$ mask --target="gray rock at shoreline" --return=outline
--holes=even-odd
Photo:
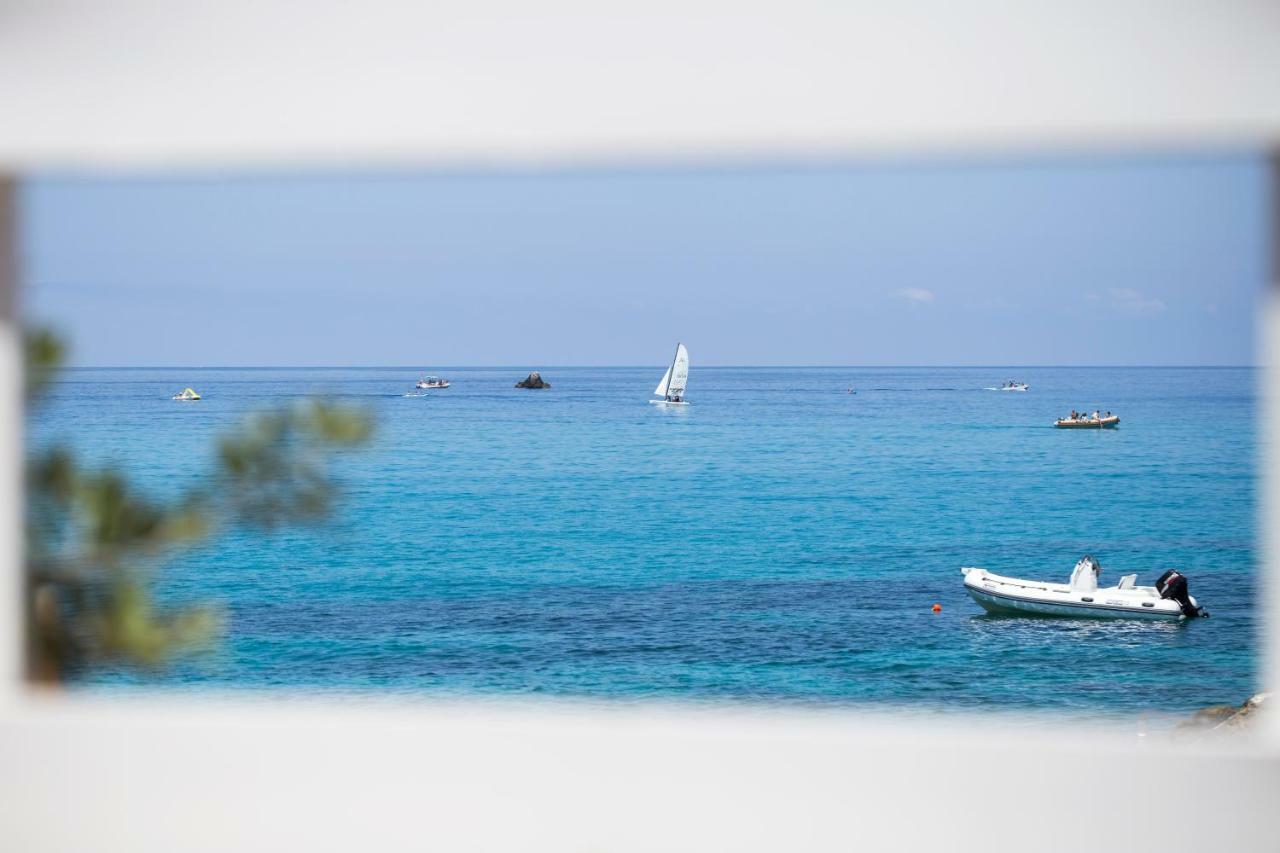
[[[1197,734],[1206,735],[1219,732],[1247,731],[1253,728],[1266,708],[1273,708],[1273,692],[1262,692],[1250,698],[1239,706],[1225,705],[1213,706],[1196,711],[1187,719],[1177,725],[1175,729],[1175,734]]]
[[[515,384],[515,388],[540,389],[550,388],[551,384],[545,381],[541,378],[540,373],[535,371],[530,373],[527,378]]]

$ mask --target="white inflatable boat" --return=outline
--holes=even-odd
[[[972,598],[988,612],[1001,614],[1123,619],[1160,619],[1175,620],[1208,615],[1189,594],[1185,577],[1175,571],[1166,571],[1154,586],[1136,586],[1136,574],[1124,575],[1115,587],[1099,588],[1096,582],[1102,568],[1094,558],[1087,556],[1076,564],[1067,584],[1017,579],[998,575],[976,567],[962,567],[965,587]]]

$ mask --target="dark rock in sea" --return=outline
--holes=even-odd
[[[541,389],[550,388],[551,384],[545,381],[541,378],[540,373],[535,371],[529,374],[527,378],[515,384],[515,388]]]

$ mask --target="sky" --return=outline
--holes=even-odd
[[[21,190],[24,309],[29,322],[50,325],[70,340],[73,364],[85,366],[543,366],[661,364],[682,340],[696,365],[1254,365],[1255,314],[1268,274],[1267,162],[1260,152],[1217,153],[930,161],[513,171],[159,175],[39,175]]]

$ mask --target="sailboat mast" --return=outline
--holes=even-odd
[[[674,371],[678,357],[679,349],[682,344],[678,341],[676,350],[673,356],[673,360],[669,369],[669,377],[667,392],[664,396],[664,400],[671,401],[670,384],[670,380],[673,380],[675,375]]]

